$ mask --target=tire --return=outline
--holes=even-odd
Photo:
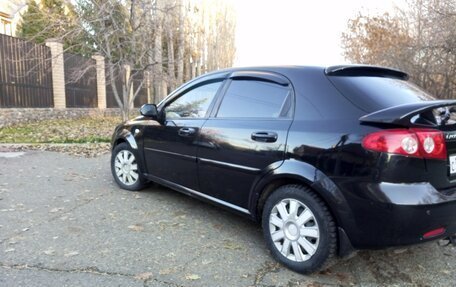
[[[111,171],[114,178],[117,184],[123,189],[134,191],[138,191],[144,188],[147,182],[143,175],[139,165],[137,161],[138,156],[137,151],[131,148],[129,144],[125,143],[119,143],[113,150],[111,156]]]
[[[262,224],[264,237],[267,245],[275,259],[290,269],[299,273],[306,274],[314,272],[323,268],[329,264],[335,256],[337,243],[336,227],[333,219],[325,203],[309,188],[299,185],[286,185],[280,187],[271,194],[266,201],[263,209],[262,218]]]

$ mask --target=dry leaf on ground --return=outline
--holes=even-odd
[[[186,276],[185,274],[185,279],[188,280],[197,280],[201,278],[199,275],[195,274],[187,274]]]
[[[72,252],[65,253],[64,256],[66,257],[70,257],[75,256],[79,254],[79,252],[75,251],[70,251]]]
[[[149,280],[152,276],[153,274],[150,272],[147,272],[138,274],[134,277],[136,280],[140,280],[144,281]]]
[[[136,224],[128,226],[128,230],[129,229],[133,231],[143,231],[144,229],[145,228],[141,225],[139,224]]]

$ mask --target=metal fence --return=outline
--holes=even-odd
[[[65,83],[66,105],[67,108],[80,108],[84,107],[93,108],[97,107],[97,96],[96,61],[90,58],[86,58],[82,56],[69,53],[64,53],[64,65]]]
[[[52,77],[52,60],[51,49],[44,45],[39,45],[17,38],[0,34],[0,108],[37,108],[54,107],[54,95]],[[66,108],[94,108],[98,107],[96,60],[69,53],[63,53],[63,62]],[[118,108],[111,86],[108,69],[106,71],[106,97],[107,108]],[[114,76],[115,85],[122,101],[122,80],[125,76],[122,68],[118,67]],[[148,87],[144,84],[134,102],[134,106],[138,107],[147,102]],[[144,78],[144,73],[133,71],[133,90],[137,89]],[[55,72],[55,77],[60,77],[60,73]],[[106,63],[107,68],[110,63]]]
[[[41,45],[37,45],[20,39],[5,35],[0,34],[0,108],[19,107],[53,107],[53,94],[52,83],[51,60],[51,53],[48,47]]]

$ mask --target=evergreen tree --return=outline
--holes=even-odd
[[[49,19],[45,15],[38,5],[34,0],[28,0],[28,7],[26,11],[22,16],[22,20],[19,24],[17,28],[18,34],[21,37],[29,40],[33,40],[37,43],[44,43],[49,34],[46,28],[49,24]]]
[[[22,15],[22,20],[17,29],[19,37],[33,41],[39,44],[43,44],[47,39],[54,38],[60,39],[64,45],[64,49],[76,54],[90,54],[91,50],[90,45],[86,40],[84,29],[77,29],[76,13],[73,6],[60,0],[42,0],[38,3],[34,0],[29,0],[27,11]],[[71,37],[66,36],[71,30]],[[80,34],[75,32],[80,31]]]

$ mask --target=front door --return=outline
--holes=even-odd
[[[267,79],[250,78],[244,74],[243,78],[230,80],[217,112],[205,122],[201,132],[198,154],[200,187],[202,192],[221,200],[240,211],[247,212],[250,191],[256,179],[266,172],[277,167],[283,162],[288,130],[292,121],[293,94],[291,86],[282,81],[278,83],[270,81],[271,77]]]
[[[198,191],[198,185],[196,159],[197,143],[201,128],[207,117],[208,110],[216,94],[223,81],[211,82],[201,84],[194,88],[188,90],[167,102],[160,108],[160,112],[165,114],[166,119],[162,125],[151,125],[146,127],[144,133],[144,149],[147,171],[149,175]]]

